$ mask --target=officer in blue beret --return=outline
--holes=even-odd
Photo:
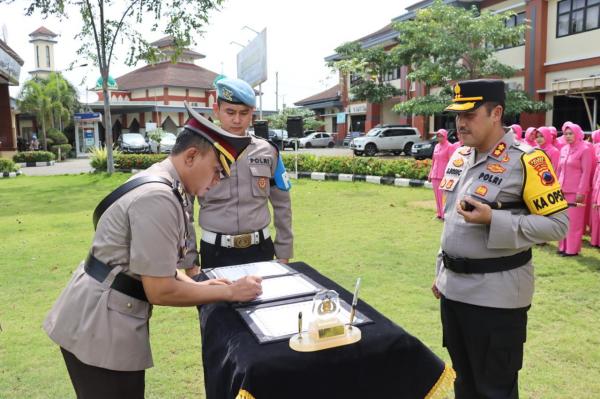
[[[250,143],[231,168],[231,174],[200,198],[199,224],[202,230],[200,249],[201,267],[206,268],[277,259],[285,264],[293,255],[292,214],[289,189],[290,185],[278,148],[267,140],[251,135]],[[255,93],[251,86],[244,80],[219,76],[215,82],[218,100],[213,105],[213,112],[224,130],[234,135],[245,136],[252,121],[256,103]],[[268,205],[270,201],[272,207],[276,234],[274,241],[270,228],[271,216]]]

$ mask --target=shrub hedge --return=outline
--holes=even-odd
[[[15,172],[19,170],[19,166],[15,164],[12,160],[8,159],[4,159],[0,158],[0,173],[9,172]]]
[[[367,157],[316,156],[311,154],[298,154],[298,172],[316,172],[352,174],[395,177],[426,180],[431,166],[431,160],[425,160],[421,161],[412,159],[402,159],[388,160],[379,158]],[[288,154],[282,154],[285,167],[289,171],[295,171],[295,160],[294,155]]]
[[[13,156],[13,162],[46,162],[55,160],[56,156],[52,152],[46,151],[27,151],[23,152],[19,152]]]
[[[317,156],[310,154],[298,154],[298,171],[305,172],[319,172],[383,176],[426,180],[431,166],[431,160],[422,161],[411,159],[403,159],[389,160],[378,158],[361,157]],[[153,164],[166,158],[168,154],[120,154],[115,156],[115,169],[125,170],[138,169],[145,169]],[[285,167],[289,171],[294,171],[294,155],[288,154],[282,154]]]
[[[138,169],[145,169],[149,167],[155,163],[159,162],[167,158],[168,154],[120,154],[114,156],[115,169],[123,170]]]

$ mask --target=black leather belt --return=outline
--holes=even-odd
[[[511,270],[523,266],[532,259],[532,252],[529,248],[528,250],[509,256],[496,258],[474,259],[452,257],[444,252],[442,252],[444,267],[456,273],[468,274],[477,273],[491,273]]]
[[[118,273],[110,287],[124,294],[146,302],[149,302],[144,291],[142,282],[124,273]],[[112,268],[97,259],[90,253],[85,262],[84,268],[85,272],[99,282],[103,282],[106,278],[112,269]]]

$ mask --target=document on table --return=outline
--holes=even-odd
[[[215,268],[205,272],[206,275],[210,278],[225,278],[231,281],[234,281],[249,275],[259,276],[265,278],[265,277],[278,276],[294,273],[292,269],[287,266],[275,261],[267,261],[263,262],[258,262]]]
[[[318,292],[322,287],[302,274],[296,274],[294,275],[289,275],[265,279],[262,282],[262,287],[263,293],[254,302],[265,302],[279,299],[311,294]]]
[[[303,332],[307,332],[310,324],[314,317],[312,311],[312,298],[302,298],[281,303],[271,303],[250,308],[242,308],[237,310],[242,316],[260,343],[264,343],[283,340],[288,338],[298,332],[298,313],[302,312],[303,315],[302,320]],[[347,323],[350,317],[350,307],[345,301],[340,300],[341,308],[338,316],[341,321]],[[372,322],[363,314],[357,311],[353,325],[360,325]]]

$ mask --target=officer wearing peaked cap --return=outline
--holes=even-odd
[[[247,135],[246,131],[252,121],[253,112],[255,107],[255,93],[248,83],[239,79],[220,77],[215,83],[218,99],[213,106],[214,115],[219,119],[223,129],[232,134],[242,137],[250,137],[250,143],[232,167],[230,176],[222,180],[220,184],[199,197],[200,208],[199,215],[199,224],[202,230],[200,249],[201,266],[205,268],[271,260],[275,257],[286,264],[293,255],[293,244],[291,203],[289,190],[290,186],[280,154],[276,146],[264,139]],[[271,220],[268,203],[272,204],[276,236],[274,242],[269,227]],[[190,109],[191,118],[187,125],[194,127],[197,113]]]
[[[534,244],[560,240],[568,229],[567,205],[550,161],[544,152],[517,141],[513,132],[502,127],[505,98],[504,82],[500,80],[473,80],[456,83],[452,103],[445,110],[455,113],[457,129],[464,143],[451,157],[440,185],[447,195],[444,212],[445,222],[436,267],[436,277],[431,290],[440,301],[444,345],[449,353],[456,371],[455,398],[518,398],[518,372],[522,366],[523,348],[526,337],[527,312],[531,304],[534,282],[531,248]]]
[[[189,238],[189,216],[186,210],[190,196],[201,196],[219,182],[221,173],[228,174],[234,161],[249,143],[249,139],[229,134],[204,119],[199,129],[186,129],[178,136],[169,158],[136,175],[101,201],[94,213],[94,224],[97,228],[87,259],[81,263],[45,320],[44,328],[50,338],[60,346],[77,398],[144,398],[144,371],[153,365],[150,347],[148,323],[153,305],[190,306],[219,301],[246,301],[255,299],[261,292],[260,278],[248,276],[233,283],[223,280],[213,280],[197,283],[176,269],[186,267],[186,242]]]

